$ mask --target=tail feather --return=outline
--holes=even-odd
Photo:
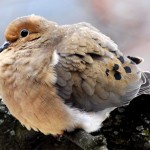
[[[122,97],[123,103],[124,105],[129,104],[130,101],[137,96],[144,94],[150,94],[150,72],[140,72],[141,77],[140,80],[137,81],[129,85],[128,90],[127,88],[126,94]]]
[[[150,72],[142,72],[142,80],[144,81],[140,88],[139,93],[138,91],[138,96],[142,94],[150,94]]]

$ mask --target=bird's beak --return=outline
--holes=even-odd
[[[10,44],[7,40],[0,48],[0,53],[4,50],[8,48]]]

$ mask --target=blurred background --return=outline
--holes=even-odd
[[[0,15],[0,44],[4,43],[4,32],[9,22],[16,18],[20,16],[34,14],[43,16],[50,20],[58,22],[60,24],[70,24],[85,21],[90,23],[96,27],[102,32],[112,38],[118,45],[120,50],[127,55],[138,56],[144,58],[145,62],[140,65],[141,68],[145,70],[150,70],[150,26],[150,0],[90,0],[33,0],[0,0],[0,7],[1,8]]]

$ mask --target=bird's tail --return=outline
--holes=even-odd
[[[142,76],[143,84],[142,84],[138,93],[138,96],[142,94],[150,94],[150,72],[142,72]]]
[[[130,101],[134,98],[140,95],[145,94],[150,94],[150,72],[139,72],[141,73],[141,77],[140,80],[136,81],[138,82],[133,83],[130,85],[129,86],[126,93],[122,98],[123,102],[123,105],[129,104]]]

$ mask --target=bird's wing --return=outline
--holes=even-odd
[[[58,53],[60,57],[59,62],[56,66],[57,78],[57,84],[58,94],[64,99],[66,103],[70,103],[88,111],[95,111],[104,109],[108,107],[116,107],[126,103],[134,97],[136,96],[143,81],[141,78],[141,73],[136,64],[132,60],[128,58],[123,56],[121,52],[119,51],[117,46],[111,39],[104,35],[96,29],[88,24],[84,23],[80,23],[78,24],[64,27],[65,29],[65,34],[64,38],[60,44],[56,48]]]

